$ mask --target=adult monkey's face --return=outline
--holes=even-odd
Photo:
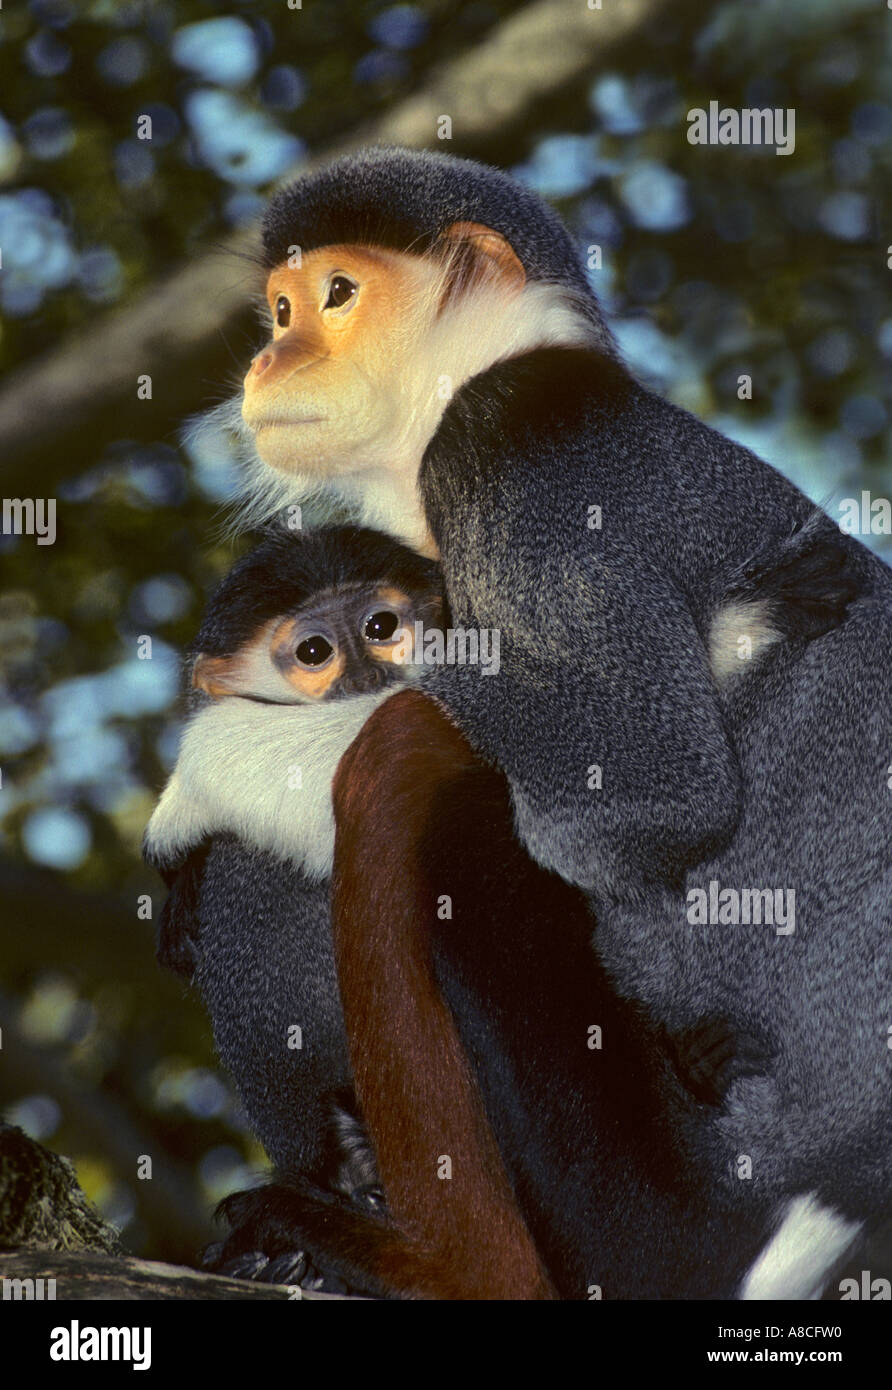
[[[406,311],[420,302],[431,270],[423,259],[371,248],[332,245],[304,255],[300,268],[276,267],[269,276],[265,292],[272,320],[272,338],[254,359],[244,381],[243,418],[255,436],[257,450],[264,462],[277,469],[328,474],[339,471],[358,449],[365,456],[392,433],[399,400],[400,361],[406,349]]]
[[[450,394],[470,373],[462,370],[461,357],[474,349],[466,312],[458,344],[435,334],[477,294],[482,312],[492,317],[491,295],[516,296],[524,285],[524,271],[505,239],[489,229],[468,222],[450,226],[435,254],[422,255],[352,244],[330,245],[303,254],[297,267],[282,262],[269,273],[265,292],[271,318],[271,339],[254,359],[245,378],[242,414],[262,461],[277,470],[325,478],[348,473],[414,469]]]

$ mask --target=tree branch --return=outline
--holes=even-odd
[[[21,1091],[46,1090],[58,1100],[70,1131],[84,1143],[96,1142],[137,1201],[138,1211],[164,1249],[182,1258],[193,1258],[214,1234],[209,1212],[203,1217],[205,1203],[187,1166],[167,1153],[114,1100],[99,1089],[80,1084],[47,1049],[39,1049],[28,1043],[15,1026],[13,1010],[6,996],[0,995],[0,1021],[3,1041],[2,1058]],[[152,1181],[134,1182],[137,1159],[142,1154],[153,1155]],[[0,1165],[0,1245],[3,1234],[2,1208],[4,1176]]]
[[[146,1261],[124,1255],[115,1231],[105,1223],[87,1200],[76,1179],[73,1163],[28,1137],[20,1128],[0,1122],[0,1296],[3,1300],[49,1298],[84,1300],[116,1298],[141,1299],[281,1299],[291,1297],[287,1286],[233,1280],[171,1264]],[[344,1297],[306,1291],[302,1298]]]
[[[230,1279],[185,1267],[127,1257],[123,1258],[94,1253],[66,1252],[0,1251],[0,1287],[9,1280],[10,1298],[46,1298],[51,1287],[56,1300],[80,1301],[120,1299],[133,1300],[270,1300],[287,1301],[294,1295],[284,1286]],[[364,1301],[354,1296],[321,1293],[307,1290],[301,1292],[301,1301]],[[13,1281],[44,1281],[42,1286],[36,1283],[13,1285]],[[48,1286],[46,1280],[55,1280],[55,1286]]]

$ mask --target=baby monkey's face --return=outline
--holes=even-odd
[[[375,692],[393,684],[417,679],[418,669],[414,664],[415,621],[430,625],[440,619],[439,597],[429,593],[411,595],[386,584],[380,585],[352,585],[321,591],[293,612],[272,619],[251,636],[234,655],[221,657],[199,655],[193,667],[193,685],[214,698],[234,695],[277,703],[313,703]]]

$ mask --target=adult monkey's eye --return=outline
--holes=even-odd
[[[275,308],[275,320],[278,327],[288,327],[290,323],[291,311],[291,307],[289,299],[283,295],[279,295],[276,301]]]
[[[306,667],[317,668],[327,663],[334,653],[334,649],[329,641],[319,633],[303,639],[296,648],[295,655],[300,664]]]
[[[333,278],[329,288],[329,293],[323,309],[339,308],[344,306],[355,295],[358,285],[347,277],[342,275],[338,275]]]
[[[399,627],[399,619],[397,615],[390,611],[385,610],[371,614],[366,620],[363,629],[363,634],[366,640],[373,642],[390,641]]]

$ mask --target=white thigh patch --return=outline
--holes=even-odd
[[[813,1193],[796,1197],[790,1202],[778,1229],[747,1275],[739,1297],[747,1301],[770,1300],[806,1300],[819,1297],[832,1268],[853,1243],[863,1223],[848,1221],[832,1209],[822,1206]]]

